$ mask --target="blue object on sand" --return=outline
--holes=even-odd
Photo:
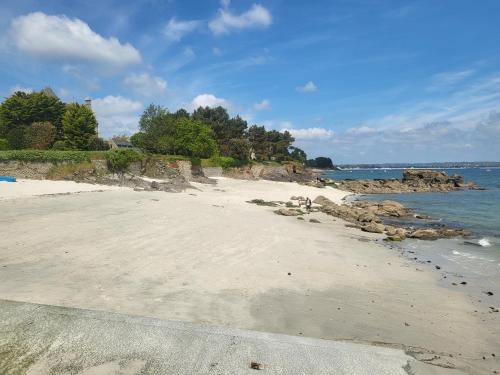
[[[16,182],[16,178],[15,177],[7,176],[0,176],[0,181],[12,182]]]

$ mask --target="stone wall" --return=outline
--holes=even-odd
[[[9,161],[5,162],[0,162],[0,175],[6,175],[15,177],[21,179],[46,179],[49,171],[54,165],[53,163],[30,162],[14,161]]]

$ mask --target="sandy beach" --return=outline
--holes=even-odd
[[[147,192],[67,182],[21,180],[17,183],[0,183],[0,299],[91,309],[157,318],[210,324],[316,338],[337,339],[405,349],[411,355],[432,364],[437,373],[491,373],[499,363],[490,353],[499,353],[498,328],[484,323],[467,297],[461,292],[442,285],[433,266],[414,262],[382,243],[382,235],[365,233],[345,226],[345,222],[316,212],[306,215],[304,221],[276,215],[273,208],[246,203],[252,199],[287,201],[293,196],[315,197],[321,195],[340,203],[347,193],[331,188],[322,189],[291,183],[240,180],[217,178],[217,185],[193,184],[194,188],[181,193]],[[308,222],[313,217],[321,223]]]

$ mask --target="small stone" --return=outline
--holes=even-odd
[[[495,294],[493,292],[489,291],[485,292],[484,293],[489,296],[493,296]]]
[[[409,325],[406,321],[405,324],[404,322],[405,326],[410,326],[410,323]]]
[[[463,285],[467,285],[467,282],[463,281],[459,284]]]
[[[289,271],[288,273],[289,277],[291,274]]]
[[[251,362],[250,367],[251,369],[258,370],[262,370],[262,364],[255,362]]]
[[[437,265],[434,267],[439,270],[440,268],[441,270],[441,267]]]

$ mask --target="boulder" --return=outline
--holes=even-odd
[[[303,214],[301,211],[288,209],[284,208],[280,208],[280,209],[274,211],[275,214],[285,216],[298,216]]]
[[[383,233],[385,229],[385,226],[382,224],[374,222],[369,222],[371,223],[366,224],[363,226],[361,228],[362,231],[374,233]]]

